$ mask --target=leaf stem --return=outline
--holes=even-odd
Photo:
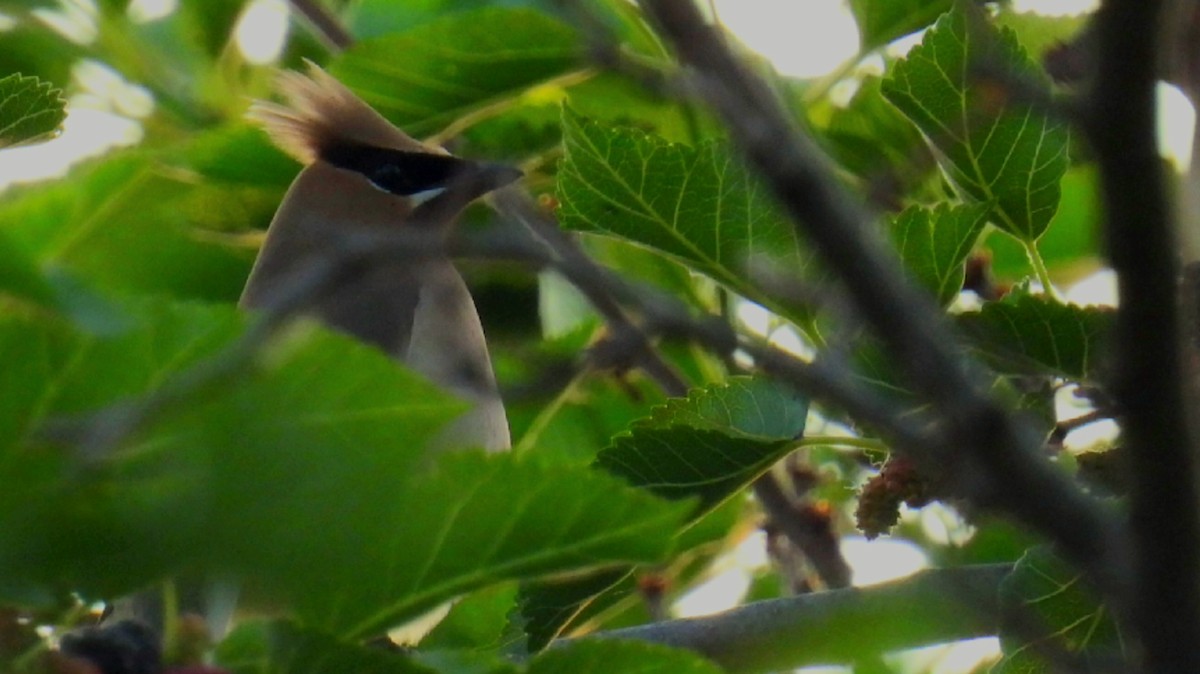
[[[796,448],[816,446],[834,446],[849,447],[870,450],[886,450],[886,445],[880,439],[835,435],[816,435],[812,436],[806,436],[798,440]]]
[[[1058,293],[1054,286],[1043,258],[1038,250],[1035,242],[1025,241],[1021,241],[1024,247],[1037,279],[1041,285],[1046,296],[1060,303],[1064,300]]]
[[[859,65],[871,52],[857,54],[842,62],[833,71],[822,76],[811,84],[802,94],[802,103],[807,107],[827,96],[834,87],[852,74]]]

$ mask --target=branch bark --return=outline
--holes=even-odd
[[[1175,299],[1179,272],[1167,184],[1156,143],[1155,97],[1165,5],[1162,0],[1108,0],[1096,16],[1097,64],[1086,127],[1101,169],[1109,259],[1118,274],[1120,303],[1116,327],[1116,371],[1112,391],[1122,415],[1123,438],[1130,456],[1133,487],[1130,499],[1130,520],[1135,552],[1135,577],[1129,619],[1140,642],[1145,672],[1200,672],[1200,649],[1193,647],[1200,638],[1200,525],[1197,510],[1195,443],[1187,419],[1182,381],[1181,328]]]
[[[637,639],[695,651],[711,659],[730,672],[760,672],[789,670],[807,665],[850,664],[876,653],[997,634],[999,608],[996,600],[998,585],[1012,566],[1001,564],[924,571],[904,579],[866,588],[848,588],[755,603],[706,617],[667,621],[589,635],[582,639]]]
[[[332,51],[340,51],[350,46],[355,39],[333,14],[320,4],[318,0],[291,0],[292,7],[311,23],[317,36],[322,39]]]

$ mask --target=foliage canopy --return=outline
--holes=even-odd
[[[616,640],[550,641],[641,624],[696,585],[767,516],[773,542],[793,548],[777,559],[796,588],[836,593],[840,538],[894,525],[900,508],[958,494],[926,466],[903,466],[887,428],[809,390],[736,346],[759,345],[767,330],[812,359],[901,419],[931,420],[898,364],[844,307],[831,271],[711,110],[684,95],[689,80],[643,9],[623,0],[596,0],[571,10],[548,0],[445,2],[331,1],[319,9],[351,38],[345,48],[297,14],[277,65],[249,64],[232,39],[246,0],[184,0],[168,16],[141,22],[121,0],[95,2],[89,41],[68,39],[45,16],[57,3],[0,0],[15,26],[0,33],[0,149],[47,139],[64,123],[64,100],[90,86],[71,74],[79,62],[97,62],[153,95],[141,143],[83,163],[59,180],[9,188],[0,203],[0,598],[0,638],[0,669],[25,673],[49,671],[32,625],[77,626],[82,602],[120,596],[182,572],[241,577],[280,609],[272,619],[248,619],[214,648],[216,663],[231,672],[711,672],[744,668],[736,655],[714,662],[683,650]],[[799,126],[822,147],[831,183],[879,214],[873,228],[929,302],[942,308],[958,357],[985,376],[994,395],[1058,453],[1053,470],[1071,476],[1077,468],[1055,431],[1055,391],[1078,389],[1104,414],[1112,310],[1066,303],[1051,289],[1099,267],[1095,167],[1060,113],[1029,101],[1068,93],[1040,65],[1047,45],[1071,42],[1082,23],[1016,13],[1005,5],[958,0],[851,0],[863,48],[835,79],[795,81],[742,53]],[[419,450],[462,405],[374,350],[301,319],[279,327],[233,309],[266,225],[298,167],[241,118],[249,99],[270,98],[273,67],[300,68],[305,58],[321,64],[408,133],[450,144],[462,156],[517,163],[527,170],[524,187],[617,282],[609,287],[691,392],[665,391],[561,273],[483,256],[464,260],[507,397],[516,451],[498,456],[471,451],[430,458]],[[937,566],[1016,565],[985,606],[1034,612],[1052,640],[993,614],[980,629],[950,623],[907,632],[901,616],[923,610],[918,597],[882,594],[893,622],[822,625],[831,653],[880,651],[981,634],[1000,634],[1006,655],[993,671],[1048,671],[1045,649],[1099,658],[1122,652],[1121,634],[1076,570],[1003,520],[972,511],[973,538],[961,546],[938,540],[907,517],[891,533],[917,544]],[[454,597],[459,603],[419,649],[398,655],[363,642]],[[463,219],[463,236],[532,238],[505,214],[477,204]],[[767,501],[765,480],[780,484],[813,538],[797,538]],[[758,569],[746,603],[786,594],[774,569]],[[752,644],[793,667],[830,660],[778,644]],[[694,334],[713,321],[731,324],[724,347]],[[900,58],[887,45],[923,29],[921,43]],[[885,63],[882,78],[861,67],[870,56]]]

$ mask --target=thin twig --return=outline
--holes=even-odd
[[[615,298],[604,273],[558,226],[553,218],[540,211],[528,196],[518,188],[508,187],[495,193],[491,199],[500,213],[524,225],[547,246],[556,260],[556,268],[582,292],[606,321],[612,334],[609,339],[617,344],[618,351],[629,355],[631,363],[645,370],[669,396],[684,396],[689,388],[685,380],[654,350],[643,331],[632,322]]]
[[[903,445],[921,446],[933,441],[929,433],[923,430],[916,415],[905,415],[905,410],[880,398],[854,381],[849,370],[828,362],[809,363],[758,338],[738,334],[725,320],[718,317],[693,317],[681,303],[673,298],[641,291],[597,265],[560,229],[553,216],[539,209],[518,188],[508,188],[493,195],[492,202],[501,213],[525,224],[553,251],[552,265],[585,295],[601,315],[605,317],[614,333],[634,335],[625,345],[630,359],[637,359],[639,349],[650,355],[649,367],[662,360],[647,344],[650,336],[682,339],[694,342],[723,358],[739,351],[749,356],[760,371],[786,382],[813,398],[845,411],[858,421],[877,429],[890,440]],[[643,319],[640,327],[633,325],[620,302],[631,303]],[[663,386],[668,395],[679,395],[670,388]]]
[[[289,0],[294,9],[311,23],[316,33],[332,51],[341,51],[349,47],[353,43],[354,38],[335,16],[320,4],[319,0]]]
[[[840,551],[837,539],[828,526],[828,519],[823,520],[825,526],[816,526],[812,517],[807,515],[801,506],[784,488],[778,476],[768,472],[758,478],[753,485],[755,496],[770,518],[770,524],[783,533],[809,561],[826,588],[836,589],[850,586],[852,573],[846,560]]]

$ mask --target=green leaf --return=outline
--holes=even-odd
[[[851,356],[852,376],[860,384],[881,398],[889,400],[897,406],[917,407],[923,404],[913,391],[908,388],[908,382],[896,359],[892,358],[879,339],[875,335],[863,334],[854,339],[854,348]]]
[[[772,304],[747,278],[746,267],[752,255],[770,256],[791,273],[807,269],[813,256],[802,245],[792,224],[781,214],[768,190],[734,157],[731,148],[709,141],[695,148],[673,143],[632,129],[612,127],[584,119],[568,108],[563,108],[564,156],[558,175],[559,216],[564,228],[609,235],[652,248],[760,303]]]
[[[46,307],[52,307],[57,304],[53,289],[24,250],[19,249],[4,232],[0,231],[0,296],[9,296]]]
[[[18,306],[6,305],[11,312],[21,307],[48,311],[72,320],[78,328],[99,334],[111,334],[126,328],[125,314],[109,300],[62,271],[53,269],[43,272],[28,253],[13,243],[9,237],[0,231],[0,299],[16,300]]]
[[[690,520],[693,524],[750,483],[794,446],[805,427],[808,403],[789,388],[769,380],[737,377],[695,391],[685,399],[673,399],[652,411],[650,417],[632,423],[627,434],[619,435],[597,456],[596,465],[640,487],[670,499],[700,498]],[[629,591],[618,587],[627,577],[628,571],[599,574],[562,583],[541,584],[523,589],[522,612],[531,650],[537,650],[585,612],[602,593],[608,595],[601,604],[605,607]]]
[[[15,73],[0,79],[0,149],[47,139],[58,132],[66,116],[64,99],[60,90],[34,76],[25,76]]]
[[[529,402],[517,401],[506,406],[515,441],[513,452],[520,454],[529,453],[551,461],[588,465],[616,434],[627,428],[633,421],[646,415],[652,406],[664,400],[661,390],[649,381],[622,381],[616,377],[600,373],[588,373],[574,378],[558,390],[546,391],[546,397]],[[586,325],[555,340],[545,341],[537,354],[524,354],[519,363],[505,363],[506,359],[498,359],[510,371],[515,366],[521,368],[512,378],[525,381],[544,375],[548,368],[570,362],[594,339],[596,332],[594,326]]]
[[[416,664],[404,655],[378,647],[341,642],[332,637],[286,621],[250,621],[240,626],[217,647],[216,654],[217,664],[236,674],[344,674],[350,672],[357,674],[434,674],[435,670]]]
[[[419,26],[406,33],[378,37],[357,42],[330,65],[331,72],[407,133],[418,137],[439,131],[454,121],[481,108],[512,97],[540,83],[565,74],[583,65],[580,41],[574,30],[542,13],[525,9],[486,8],[474,11],[456,13]]]
[[[864,79],[850,102],[844,107],[833,109],[827,126],[820,136],[838,163],[864,181],[874,197],[883,197],[889,203],[911,196],[923,183],[927,182],[936,167],[936,163],[924,139],[907,118],[882,96],[880,78],[872,76]],[[880,187],[895,190],[884,196],[875,193]]]
[[[929,25],[941,14],[949,10],[952,4],[951,0],[850,0],[850,8],[856,19],[859,29],[861,45],[860,51],[867,52],[889,43],[896,39],[917,31]]]
[[[284,601],[304,623],[343,637],[376,634],[460,594],[505,580],[659,561],[692,503],[667,503],[588,467],[545,466],[509,455],[452,454],[427,465],[424,446],[463,407],[429,384],[401,369],[380,352],[323,329],[289,335],[247,371],[194,393],[103,459],[100,469],[82,472],[73,450],[48,447],[28,430],[48,415],[82,412],[153,387],[182,365],[215,351],[239,332],[233,311],[168,306],[152,312],[143,328],[110,340],[76,335],[58,328],[10,320],[0,336],[0,355],[23,358],[5,382],[5,438],[26,438],[29,444],[0,450],[0,476],[8,487],[0,500],[0,577],[25,579],[25,585],[79,591],[90,597],[114,595],[181,568],[242,577],[260,596]]]
[[[699,496],[701,512],[707,512],[750,483],[792,448],[803,433],[809,403],[790,388],[770,380],[736,377],[691,393],[686,399],[673,399],[655,410],[649,418],[634,423],[627,434],[614,438],[613,444],[600,453],[596,462],[599,467],[667,498],[676,499]]]
[[[408,31],[421,25],[433,22],[449,14],[477,10],[495,3],[490,0],[414,0],[398,3],[393,0],[360,0],[355,3],[350,19],[350,27],[355,36],[361,40],[389,33]],[[504,6],[537,6],[550,4],[543,0],[506,0]]]
[[[0,73],[21,73],[50,82],[70,82],[72,78],[72,67],[80,59],[91,55],[87,47],[64,39],[61,34],[40,21],[32,20],[19,20],[15,26],[7,27],[3,32],[4,49],[0,49]],[[53,7],[59,3],[55,1],[45,3]],[[4,3],[0,3],[0,13],[4,12]]]
[[[520,613],[523,623],[522,627],[527,636],[527,650],[531,652],[540,651],[562,632],[567,626],[577,621],[604,594],[617,590],[625,594],[629,592],[627,582],[633,573],[629,567],[601,571],[581,577],[545,581],[528,584],[521,589],[520,602]]]
[[[578,630],[585,634],[595,631],[642,624],[653,619],[640,591],[638,573],[634,568],[602,571],[587,576],[556,581],[541,581],[522,585],[520,595],[520,627],[526,634],[527,651],[540,651],[554,638],[573,635]],[[699,579],[706,579],[718,555],[726,552],[731,532],[759,516],[755,508],[746,500],[730,499],[707,515],[691,523],[676,535],[677,552],[668,566],[659,566],[649,570],[649,574],[668,578],[671,587],[662,601],[669,603],[687,591]]]
[[[986,303],[980,311],[959,315],[959,324],[986,358],[1002,372],[1016,374],[1048,374],[1076,380],[1094,380],[1102,376],[1105,356],[1105,341],[1111,332],[1115,313],[1112,308],[1064,304],[1042,295],[1035,295],[1022,291],[1015,291],[1000,301]]]
[[[1055,16],[1029,11],[1022,12],[1016,11],[1010,6],[1003,6],[995,18],[998,25],[1011,28],[1019,38],[1022,46],[1031,54],[1040,59],[1052,48],[1069,42],[1076,38],[1088,23],[1089,17],[1086,13]]]
[[[191,180],[163,171],[152,156],[134,151],[105,159],[102,163],[81,167],[66,180],[33,186],[14,192],[0,206],[0,222],[5,222],[7,234],[40,264],[61,266],[83,280],[105,290],[171,295],[182,298],[233,301],[239,295],[253,260],[253,251],[238,251],[198,236],[201,228],[240,227],[269,217],[274,204],[258,203],[254,213],[230,208],[238,202],[238,194],[209,184],[194,184]]]
[[[960,190],[979,203],[994,203],[993,222],[1002,229],[1030,244],[1041,236],[1056,211],[1060,196],[1059,182],[1067,168],[1069,132],[1065,120],[1016,101],[1000,83],[975,76],[975,69],[984,67],[1035,86],[1047,86],[1046,77],[1020,46],[1011,29],[996,29],[980,9],[967,0],[956,0],[953,10],[939,20],[905,59],[894,66],[883,84],[884,95],[911,119],[941,152],[943,169]]]
[[[431,632],[420,641],[420,646],[423,650],[446,649],[495,650],[502,646],[502,640],[509,615],[516,609],[517,588],[515,584],[505,583],[481,589],[457,601],[448,614]]]
[[[1051,273],[1075,275],[1093,272],[1100,263],[1100,198],[1097,172],[1094,165],[1077,165],[1069,169],[1061,182],[1063,193],[1060,205],[1043,236],[1037,242],[1038,250]],[[998,232],[987,236],[985,246],[993,252],[993,270],[1000,278],[1017,279],[1030,275],[1028,250],[1011,236]]]
[[[943,204],[932,210],[917,206],[910,207],[896,217],[891,231],[892,239],[907,269],[920,283],[931,291],[943,306],[949,304],[961,291],[964,278],[964,264],[980,234],[986,225],[990,209],[988,205],[954,206]]]
[[[990,671],[994,674],[1039,674],[1057,670],[1039,654],[1046,648],[1055,653],[1063,651],[1099,664],[1124,655],[1123,637],[1105,605],[1087,584],[1083,574],[1069,566],[1043,545],[1028,550],[1000,585],[999,595],[1002,614],[1000,640],[1004,656]]]
[[[332,587],[320,598],[311,586],[302,589],[303,615],[339,634],[368,635],[417,615],[457,595],[500,581],[587,570],[599,567],[660,560],[670,549],[672,536],[691,505],[669,504],[627,488],[603,474],[582,468],[559,466],[544,467],[506,455],[485,457],[471,454],[440,459],[438,469],[396,495],[379,528],[363,540],[376,540],[383,549],[362,560],[343,560],[336,573],[343,576],[343,587]],[[360,543],[355,549],[355,556],[364,556]]]
[[[277,204],[283,192],[297,175],[300,165],[273,145],[263,131],[242,122],[209,130],[195,135],[187,145],[171,154],[170,159],[212,181],[219,183],[263,187],[278,191]]]
[[[235,27],[244,10],[247,0],[209,0],[203,3],[189,2],[181,3],[179,20],[184,24],[188,36],[211,58],[219,58],[222,51],[228,47]]]
[[[374,350],[331,332],[304,330],[276,344],[231,380],[216,380],[161,413],[123,445],[91,459],[72,448],[50,447],[45,421],[67,419],[146,394],[180,371],[220,352],[240,334],[241,317],[231,308],[155,303],[130,309],[139,318],[133,327],[113,337],[76,332],[58,321],[7,317],[0,326],[0,354],[21,359],[7,379],[0,426],[0,470],[8,485],[1,521],[0,566],[33,582],[103,597],[130,590],[188,559],[209,567],[239,566],[238,548],[249,557],[270,555],[269,540],[283,536],[281,553],[321,526],[356,528],[350,503],[334,489],[348,489],[364,498],[393,488],[420,460],[425,440],[462,409],[460,404]],[[294,527],[291,541],[279,526]]]
[[[720,674],[723,670],[712,662],[693,652],[669,648],[662,645],[641,642],[597,639],[579,641],[541,653],[533,661],[527,670],[528,674],[606,674],[612,672],[628,674]]]

